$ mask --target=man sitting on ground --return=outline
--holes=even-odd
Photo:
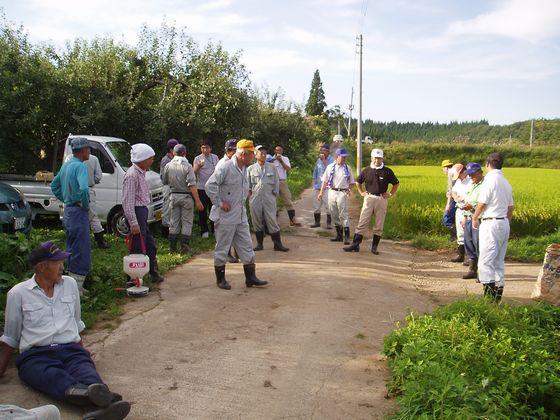
[[[98,408],[85,414],[83,419],[124,419],[128,414],[131,406],[119,395],[111,392],[101,379],[89,352],[84,348],[79,333],[86,327],[81,319],[81,310],[78,287],[74,278],[62,275],[64,261],[70,254],[59,249],[54,243],[49,241],[42,244],[32,251],[29,259],[34,271],[32,278],[17,284],[8,292],[5,316],[5,332],[0,338],[0,377],[5,373],[11,355],[14,349],[19,348],[20,353],[16,360],[19,377],[29,386],[58,400],[79,405],[92,405]]]

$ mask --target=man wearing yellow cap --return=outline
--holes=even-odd
[[[214,256],[215,273],[218,287],[227,290],[231,289],[231,285],[225,279],[225,266],[231,245],[235,248],[244,267],[246,287],[265,286],[269,282],[258,279],[255,273],[254,251],[245,206],[249,191],[249,183],[247,179],[247,168],[255,157],[253,141],[243,139],[237,142],[236,153],[230,159],[217,166],[205,185],[205,189],[214,206],[210,216],[215,225],[216,246]]]

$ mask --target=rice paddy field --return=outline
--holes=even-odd
[[[511,235],[508,251],[508,258],[519,261],[542,261],[546,247],[551,243],[560,241],[560,170],[552,169],[520,168],[505,168],[503,172],[512,185],[514,198],[514,211]],[[439,166],[391,166],[400,181],[400,188],[396,196],[390,202],[385,227],[384,236],[392,239],[411,240],[413,245],[429,249],[440,249],[454,247],[449,241],[448,231],[442,224],[442,215],[445,203],[446,178]]]

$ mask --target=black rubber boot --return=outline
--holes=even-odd
[[[350,228],[348,227],[344,227],[344,243],[345,245],[349,245],[350,243]]]
[[[97,410],[85,413],[82,419],[85,420],[121,420],[126,418],[130,411],[130,403],[126,401],[117,401],[112,403],[108,407]]]
[[[181,244],[180,252],[184,254],[188,253],[190,250],[190,245],[189,247],[190,240],[190,236],[185,235],[181,235],[180,238],[180,246]]]
[[[169,234],[169,227],[162,224],[160,230],[162,237],[167,238]]]
[[[457,256],[456,256],[449,261],[453,262],[462,262],[464,261],[465,253],[465,249],[464,245],[458,245],[457,250]]]
[[[109,389],[105,384],[98,383],[89,385],[78,384],[70,387],[65,391],[65,400],[70,403],[76,405],[88,405],[92,404],[101,407],[107,407],[111,402],[113,395]]]
[[[169,234],[168,236],[170,252],[171,252],[175,253],[177,250],[177,235],[173,234]]]
[[[377,235],[374,235],[372,240],[371,251],[373,254],[377,255],[379,254],[378,249],[379,241],[380,243],[381,236]]]
[[[226,290],[230,290],[231,289],[231,285],[226,281],[225,276],[225,266],[215,266],[215,273],[217,281],[217,286],[222,289]]]
[[[495,302],[496,298],[497,290],[495,283],[490,283],[486,284],[483,284],[483,291],[484,297],[488,298],[493,302]]]
[[[331,241],[336,242],[342,242],[343,240],[343,230],[341,226],[337,226],[335,225],[336,232],[336,236],[335,238],[331,238]]]
[[[308,227],[312,228],[316,228],[320,227],[321,213],[314,213],[314,224],[312,224]]]
[[[98,248],[103,249],[107,249],[110,247],[106,241],[104,239],[104,233],[102,232],[98,232],[100,233],[94,233],[95,240]]]
[[[251,264],[246,264],[243,266],[245,275],[245,279],[246,287],[260,286],[264,286],[268,284],[268,281],[261,280],[257,278],[255,271],[256,271],[256,267],[254,263],[249,263]]]
[[[297,222],[295,219],[295,210],[287,210],[288,213],[290,221],[290,226],[294,226],[299,227],[301,226],[301,223]]]
[[[498,287],[496,288],[496,292],[495,303],[499,304],[501,300],[503,295],[504,287],[502,286],[503,287]]]
[[[272,240],[274,244],[274,250],[277,251],[288,252],[290,248],[285,247],[282,243],[281,238],[280,231],[277,232],[270,235]]]
[[[476,279],[477,277],[477,259],[471,259],[470,261],[469,270],[466,274],[461,277],[464,279]]]
[[[343,250],[347,252],[359,252],[360,248],[360,245],[363,239],[363,235],[359,234],[355,234],[352,242],[353,243],[346,247],[343,247]]]
[[[332,229],[332,219],[330,214],[327,214],[327,218],[326,216],[327,222],[327,229]]]
[[[233,247],[231,247],[227,257],[229,263],[238,263],[239,261],[239,259],[235,250]]]
[[[263,244],[264,236],[264,232],[260,231],[256,231],[255,234],[257,242],[257,246],[252,249],[255,251],[260,251],[264,249]]]

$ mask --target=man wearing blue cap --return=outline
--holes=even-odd
[[[161,221],[162,225],[162,231],[165,237],[169,234],[170,214],[170,187],[164,184],[163,189],[163,196],[162,219]],[[166,153],[163,157],[160,162],[160,168],[159,173],[161,179],[163,183],[163,176],[164,170],[166,166],[174,157],[173,150],[176,145],[180,143],[175,139],[169,139],[166,145]]]
[[[10,357],[15,349],[19,349],[19,356],[15,359],[19,377],[25,384],[58,400],[73,404],[95,406],[94,410],[85,414],[83,419],[124,419],[129,412],[130,404],[122,400],[122,396],[111,392],[98,373],[90,353],[83,346],[80,334],[86,327],[81,319],[81,310],[78,285],[72,277],[63,275],[63,261],[71,255],[59,249],[54,243],[49,241],[42,244],[31,252],[29,259],[34,271],[32,278],[17,284],[8,292],[5,315],[5,326],[3,334],[0,338],[0,378],[5,373]]]
[[[344,244],[349,245],[350,230],[348,212],[348,197],[351,186],[355,183],[354,178],[350,169],[346,163],[346,159],[349,155],[345,148],[336,149],[336,160],[327,166],[323,175],[321,189],[316,199],[321,200],[323,196],[325,188],[328,188],[328,202],[330,211],[336,230],[336,237],[330,241],[343,241],[343,231],[344,233]]]
[[[313,173],[313,178],[314,198],[313,202],[314,224],[310,225],[311,228],[315,228],[320,227],[321,215],[321,208],[324,206],[326,210],[327,224],[327,229],[331,229],[331,216],[328,205],[327,195],[324,195],[322,200],[318,200],[317,198],[321,189],[323,175],[327,166],[334,162],[334,158],[330,155],[330,146],[327,144],[323,144],[320,149],[319,157],[316,161]]]
[[[53,193],[64,205],[63,223],[66,234],[66,247],[70,254],[68,261],[68,273],[76,280],[81,295],[85,292],[84,286],[85,279],[90,270],[91,260],[91,248],[89,232],[89,179],[88,170],[84,162],[88,160],[90,155],[90,146],[88,140],[82,137],[73,137],[70,144],[73,154],[72,158],[65,162],[51,184],[51,189]]]
[[[472,217],[478,203],[478,197],[484,177],[480,163],[471,162],[466,165],[466,171],[472,182],[464,200],[463,211],[463,217],[464,243],[466,254],[470,258],[469,265],[469,271],[461,278],[466,279],[473,279],[477,278],[478,266],[478,256],[479,240],[478,229],[473,229],[472,224]]]

